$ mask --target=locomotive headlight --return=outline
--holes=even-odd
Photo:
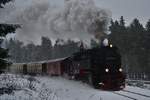
[[[107,68],[106,67],[105,72],[109,72],[109,69]]]
[[[111,49],[113,46],[111,43],[110,45]]]
[[[119,71],[122,72],[123,71],[122,68],[119,68]]]

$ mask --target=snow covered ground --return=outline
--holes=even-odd
[[[60,77],[52,77],[44,76],[46,77],[38,76],[34,77],[28,76],[19,75],[7,74],[3,74],[1,75],[0,76],[0,100],[114,100],[132,100],[116,94],[112,93],[114,92],[100,90],[94,89],[90,86],[86,84],[79,81],[68,80]],[[143,89],[135,87],[127,86],[125,90],[128,90],[138,92],[143,94],[150,95],[150,90]],[[150,100],[150,98],[142,97],[127,93],[124,93],[124,94],[138,98],[136,99],[138,100]],[[118,91],[115,93],[122,93],[122,91]],[[7,90],[14,90],[9,92]],[[5,91],[2,92],[2,88],[3,90],[5,89]]]

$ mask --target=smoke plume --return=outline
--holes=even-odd
[[[30,2],[23,6],[16,6],[14,2],[15,9],[14,7],[12,11],[9,11],[9,16],[7,13],[7,18],[5,15],[5,22],[21,24],[22,28],[17,30],[16,33],[16,38],[23,41],[27,43],[32,41],[33,42],[37,44],[41,42],[40,41],[41,36],[47,36],[52,39],[54,40],[58,38],[69,39],[67,38],[76,39],[80,39],[84,41],[88,41],[92,38],[94,37],[99,38],[105,34],[107,30],[107,26],[111,16],[110,15],[109,11],[100,8],[96,6],[93,0],[64,0],[64,2],[63,6],[55,5],[51,4],[50,0],[30,0]],[[25,2],[25,0],[20,1]]]

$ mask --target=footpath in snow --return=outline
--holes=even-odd
[[[132,100],[116,94],[115,94],[109,91],[98,90],[93,88],[87,84],[79,81],[68,80],[60,77],[52,77],[44,76],[46,77],[38,76],[34,77],[28,76],[19,75],[7,74],[4,74],[0,75],[0,100],[114,100]],[[132,91],[141,92],[148,95],[149,94],[150,96],[150,90],[142,89],[135,87],[130,87],[128,85],[126,89]],[[142,98],[139,100],[150,100],[149,98]],[[121,93],[121,91],[116,92],[119,93]]]

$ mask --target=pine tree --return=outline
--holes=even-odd
[[[150,62],[149,64],[150,60],[150,44],[149,46],[150,38],[150,18],[149,20],[146,24],[146,31],[145,40],[143,44],[144,44],[146,52],[146,56],[145,59],[147,56],[147,62],[148,62],[146,70],[149,72],[150,72]]]
[[[136,33],[140,33],[144,32],[144,28],[142,24],[141,24],[137,18],[136,17],[130,25],[130,31]]]
[[[146,30],[150,35],[150,18],[146,25]]]
[[[9,56],[10,61],[14,62],[15,63],[19,63],[23,62],[24,55],[25,56],[27,56],[22,54],[23,50],[22,52],[23,42],[20,41],[15,39],[10,39],[6,45],[6,46],[9,50],[9,52],[10,58]],[[24,50],[25,50],[25,49],[24,48]]]
[[[125,27],[125,21],[123,17],[124,16],[121,16],[120,21],[120,26]]]
[[[114,29],[115,27],[114,21],[112,20],[111,20],[109,28],[109,31],[112,33],[116,33],[114,31],[116,30]]]
[[[2,43],[4,39],[5,36],[10,33],[14,33],[17,27],[18,29],[19,25],[7,24],[2,23],[1,25],[0,23],[0,72],[1,74],[9,63],[9,62],[5,59],[9,57],[8,53],[8,49],[6,49],[2,47]],[[4,5],[8,2],[13,1],[11,0],[1,0],[0,3],[0,9],[2,9]]]
[[[124,20],[123,16],[121,16],[119,24],[120,24],[120,31],[124,34],[128,33],[127,32],[125,24],[125,20]]]
[[[47,60],[52,58],[52,44],[51,40],[47,37],[42,37],[41,40],[41,59],[43,60]]]

